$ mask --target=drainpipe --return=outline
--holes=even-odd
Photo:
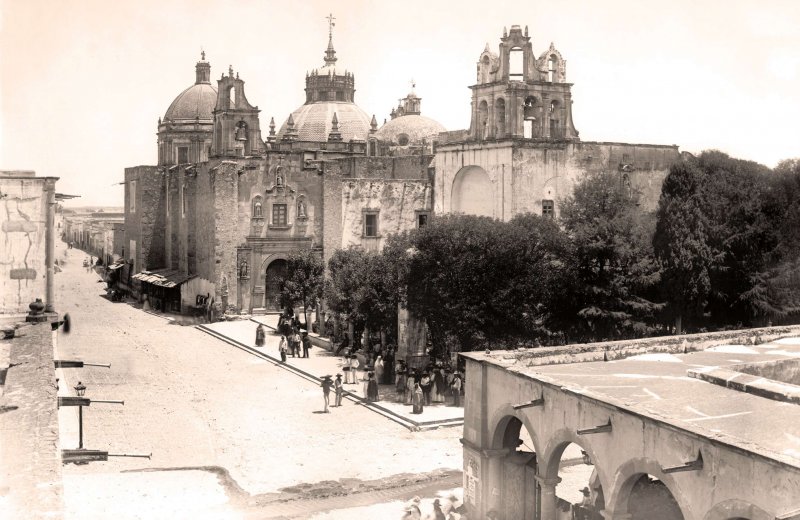
[[[47,178],[45,188],[47,194],[46,209],[45,240],[46,289],[45,298],[45,312],[54,312],[54,276],[55,272],[54,265],[55,258],[54,249],[54,242],[55,208],[56,204],[55,195],[55,178]]]

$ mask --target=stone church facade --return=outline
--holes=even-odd
[[[557,203],[588,172],[613,170],[647,210],[656,206],[663,179],[671,163],[680,158],[676,146],[581,142],[572,121],[571,84],[566,83],[566,63],[553,45],[536,59],[527,32],[514,25],[501,39],[499,56],[486,49],[479,56],[470,130],[447,132],[435,121],[421,115],[421,98],[412,90],[382,126],[355,104],[355,75],[337,59],[330,32],[323,65],[306,74],[305,103],[289,115],[279,129],[272,118],[263,138],[258,107],[251,105],[245,94],[245,81],[230,67],[212,87],[210,65],[203,54],[195,67],[195,83],[179,95],[158,122],[158,164],[125,169],[125,237],[120,285],[140,296],[146,294],[156,308],[189,313],[278,311],[279,281],[286,271],[286,260],[293,251],[310,248],[326,261],[336,249],[353,246],[378,251],[389,234],[425,225],[435,214],[458,212],[486,215],[506,220],[521,212],[557,215]]]

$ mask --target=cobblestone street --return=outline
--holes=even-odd
[[[278,498],[292,497],[291,491],[278,494],[283,487],[343,479],[377,481],[408,473],[415,476],[437,470],[453,470],[443,488],[452,488],[461,464],[460,426],[415,433],[350,401],[324,415],[321,388],[267,361],[241,351],[192,327],[181,326],[126,303],[112,303],[104,297],[104,285],[96,273],[80,267],[86,254],[75,249],[64,252],[64,244],[58,244],[58,258],[67,260],[56,280],[58,312],[69,313],[73,321],[72,334],[58,333],[56,358],[111,364],[111,368],[91,367],[59,370],[60,395],[74,395],[72,388],[80,380],[87,386],[86,396],[95,400],[125,400],[124,406],[96,403],[84,410],[84,447],[118,453],[151,454],[153,459],[122,458],[63,468],[67,518],[257,518],[261,507]],[[73,406],[60,409],[61,448],[77,448],[77,410]]]

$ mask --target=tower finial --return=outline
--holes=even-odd
[[[324,60],[327,65],[333,65],[338,60],[335,56],[335,52],[332,41],[332,29],[335,25],[335,18],[331,13],[328,17],[324,17],[329,21],[329,41]]]
[[[205,52],[203,48],[201,46],[201,60],[204,61],[205,61]]]

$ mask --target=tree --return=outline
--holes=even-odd
[[[307,307],[311,304],[316,305],[317,300],[322,296],[324,284],[324,265],[318,253],[310,249],[303,249],[292,253],[287,260],[287,275],[281,285],[281,303],[285,306],[293,307],[298,303],[302,304],[304,317],[308,325]]]
[[[613,173],[588,174],[574,189],[573,194],[561,202],[561,222],[570,238],[574,248],[581,306],[577,313],[578,321],[575,332],[588,339],[643,336],[654,332],[655,315],[663,308],[663,304],[652,301],[661,275],[652,250],[652,237],[655,221],[652,215],[643,213],[629,194],[618,175]]]
[[[364,320],[363,311],[368,289],[367,279],[368,267],[368,254],[362,249],[352,247],[347,249],[336,250],[328,261],[328,270],[329,276],[325,284],[324,293],[328,307],[339,314],[342,318],[351,323],[358,329],[363,326]]]
[[[657,220],[653,243],[654,251],[662,270],[661,286],[662,292],[668,303],[668,311],[674,317],[676,333],[681,335],[684,317],[694,318],[702,315],[710,290],[710,268],[713,260],[711,248],[708,243],[708,223],[703,211],[700,191],[701,173],[695,164],[683,162],[673,165],[663,184],[657,212]]]

